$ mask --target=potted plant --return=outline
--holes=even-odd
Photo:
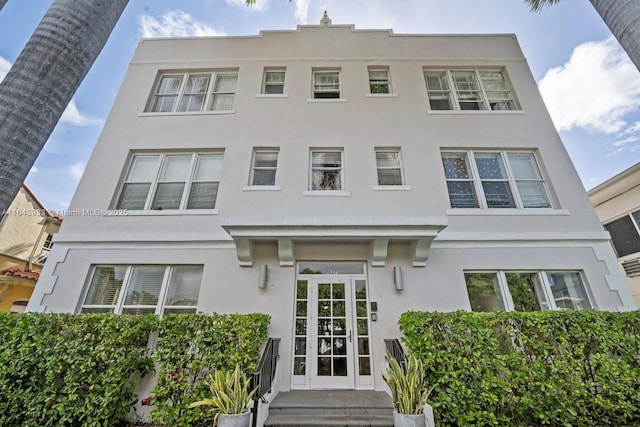
[[[232,373],[225,370],[219,370],[210,375],[207,382],[211,392],[211,397],[190,404],[189,408],[204,406],[212,406],[216,413],[214,420],[214,425],[221,427],[249,427],[250,421],[249,403],[257,389],[249,390],[250,382],[245,373],[241,370],[238,364]]]
[[[387,352],[386,359],[389,365],[386,372],[382,375],[384,380],[390,388],[393,401],[394,409],[393,418],[395,427],[427,427],[427,417],[431,418],[429,424],[433,425],[431,407],[427,404],[427,400],[432,389],[427,390],[425,386],[425,378],[423,365],[420,359],[411,354],[406,360],[406,365],[404,369],[392,355]],[[427,411],[424,410],[427,405]]]

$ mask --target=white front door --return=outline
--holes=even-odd
[[[366,275],[362,266],[360,270],[346,269],[353,264],[336,264],[346,270],[347,274],[342,274],[334,269],[327,267],[328,273],[323,271],[314,263],[315,271],[299,273],[296,285],[296,305],[295,309],[292,389],[373,389],[373,381],[371,370],[369,307]],[[329,267],[336,267],[335,263]]]
[[[315,388],[330,388],[334,389],[343,388],[354,389],[353,330],[352,295],[351,280],[342,278],[328,278],[312,279],[310,289],[311,304],[310,323],[310,383]]]

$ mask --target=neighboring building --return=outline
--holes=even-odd
[[[0,221],[0,312],[15,311],[20,312],[24,310],[33,291],[40,272],[50,250],[52,246],[52,237],[58,230],[62,220],[61,216],[47,209],[27,186],[23,185],[7,211],[1,212]]]
[[[613,246],[618,256],[618,261],[626,277],[626,281],[637,306],[640,307],[640,162],[592,189],[588,193],[595,210],[606,230],[610,233]]]
[[[270,334],[281,338],[279,389],[333,388],[383,390],[384,338],[399,338],[398,317],[407,310],[577,309],[626,310],[635,308],[611,247],[546,110],[533,77],[514,35],[397,35],[385,30],[356,30],[350,25],[331,25],[326,17],[320,25],[302,26],[292,31],[265,31],[256,36],[142,40],[139,44],[102,134],[91,157],[29,307],[32,311],[141,313],[146,312],[262,312],[271,315]]]

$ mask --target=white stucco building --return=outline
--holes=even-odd
[[[397,319],[406,310],[580,309],[627,310],[635,307],[608,240],[553,125],[514,35],[399,35],[387,30],[359,30],[347,25],[333,25],[326,18],[318,25],[301,26],[292,31],[265,31],[256,36],[141,40],[100,138],[91,157],[29,307],[34,312],[262,312],[271,315],[270,336],[281,337],[280,390],[331,388],[383,390],[384,338],[399,338]]]

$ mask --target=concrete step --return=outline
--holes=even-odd
[[[392,413],[393,409],[391,399],[386,393],[370,391],[338,390],[313,391],[301,391],[281,392],[269,406],[269,416],[265,423],[265,427],[288,427],[295,426],[300,427],[357,426],[393,427]]]

